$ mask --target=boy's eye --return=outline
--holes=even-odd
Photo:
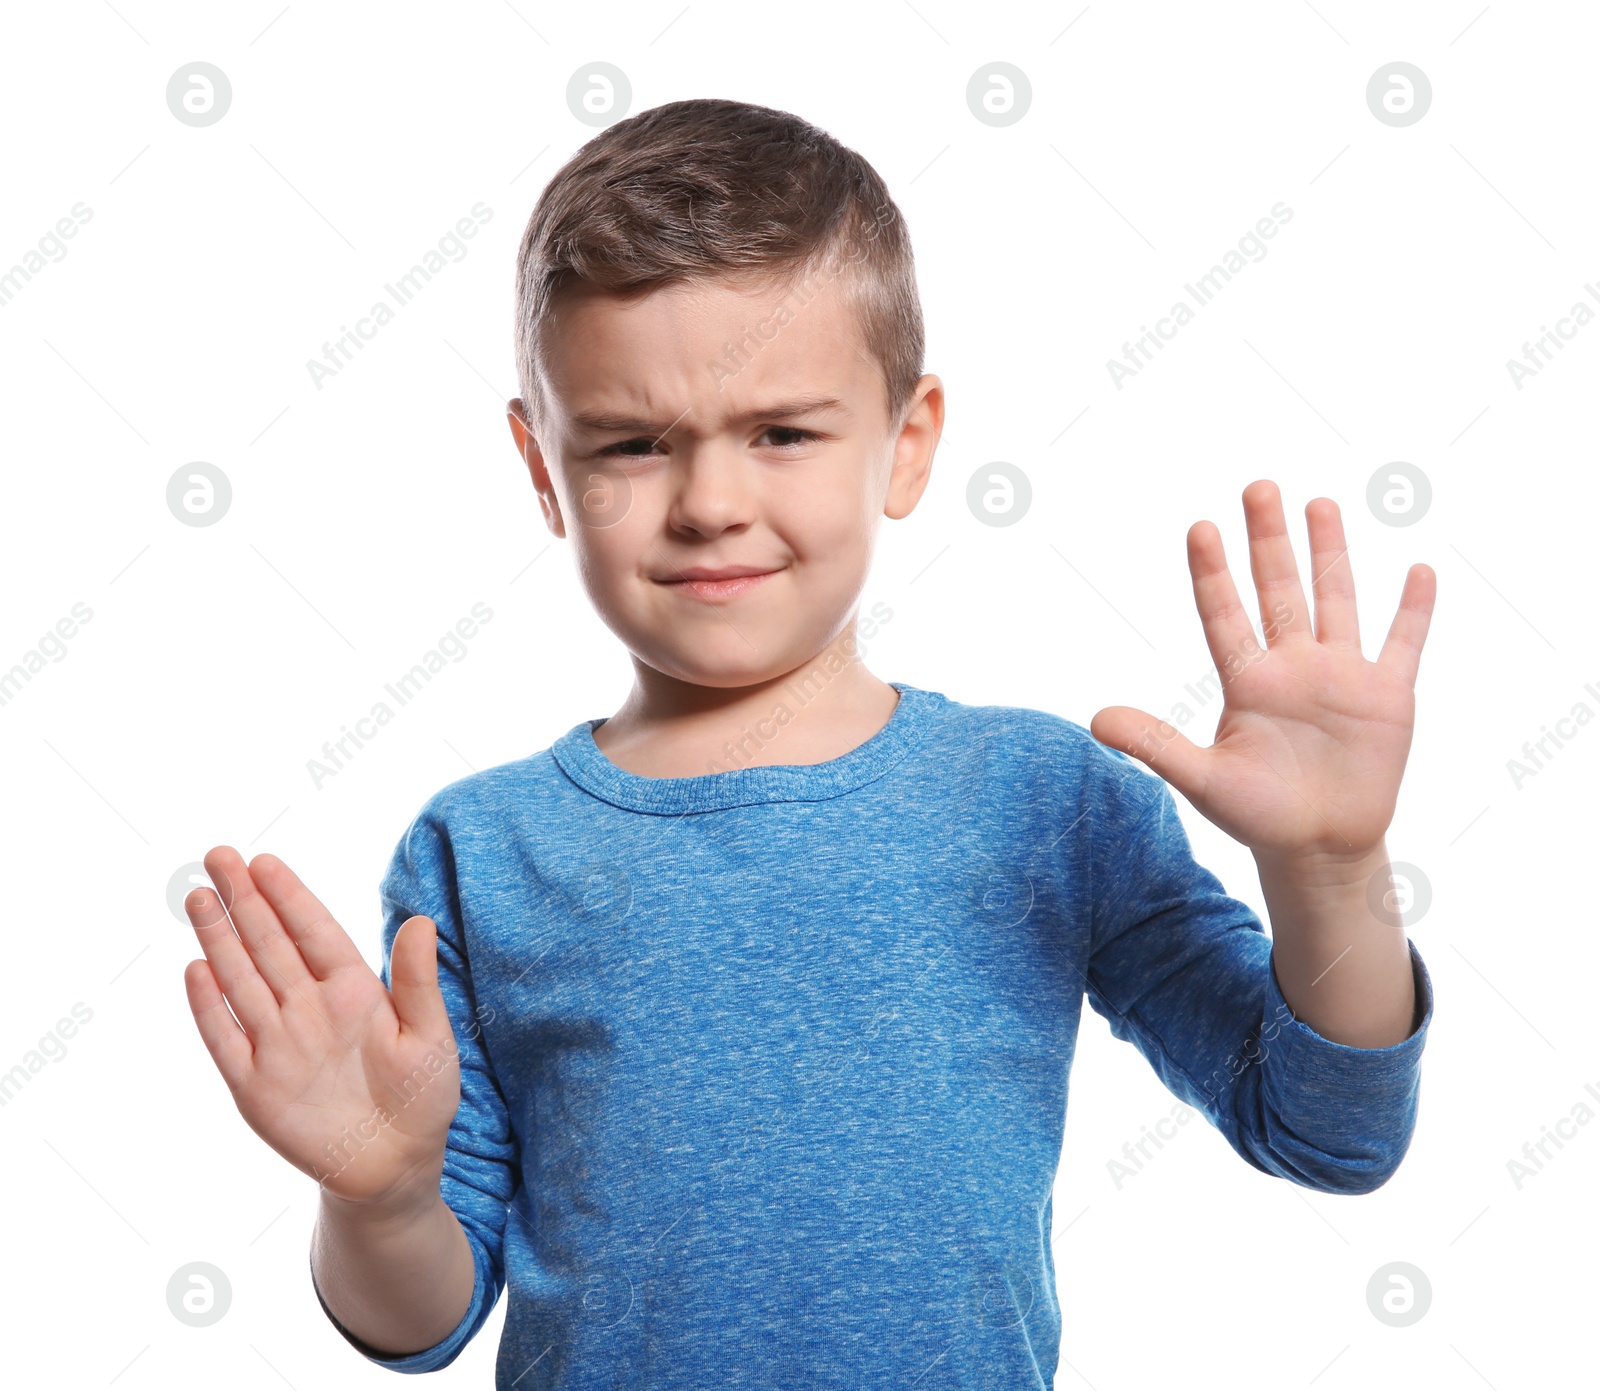
[[[620,455],[630,457],[642,457],[655,449],[657,443],[651,439],[642,437],[635,439],[622,441],[600,450],[603,455]]]
[[[792,448],[819,437],[813,432],[795,427],[774,426],[764,432],[765,435],[784,436],[793,437],[787,441],[780,440],[776,441],[776,447],[783,448]]]

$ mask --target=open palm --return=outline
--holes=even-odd
[[[1170,724],[1142,710],[1116,705],[1097,712],[1089,728],[1096,739],[1139,759],[1168,781],[1212,822],[1259,854],[1285,859],[1308,857],[1358,858],[1381,841],[1392,819],[1413,732],[1415,681],[1435,599],[1436,577],[1428,565],[1410,567],[1398,609],[1378,659],[1368,662],[1361,653],[1353,578],[1337,503],[1317,498],[1306,506],[1316,604],[1315,627],[1298,575],[1278,489],[1270,480],[1257,480],[1243,494],[1253,576],[1267,644],[1261,648],[1227,567],[1219,532],[1211,522],[1198,522],[1187,532],[1188,560],[1205,637],[1223,683],[1224,705],[1212,746],[1202,749]]]
[[[342,927],[288,866],[264,853],[247,865],[232,847],[217,846],[203,860],[218,891],[196,890],[184,902],[206,958],[189,962],[183,977],[195,1023],[244,1120],[267,1144],[338,1198],[370,1203],[406,1190],[437,1192],[448,1132],[460,1100],[454,1033],[438,982],[435,923],[422,915],[403,923],[391,952],[391,989],[373,971]]]

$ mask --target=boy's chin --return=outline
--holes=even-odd
[[[659,652],[641,654],[640,660],[673,680],[696,686],[727,690],[743,689],[781,680],[806,663],[803,657],[781,663],[751,662],[747,655],[730,654],[724,661],[702,650],[693,654],[670,655]]]

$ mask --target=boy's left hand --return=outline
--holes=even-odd
[[[1198,521],[1186,535],[1195,600],[1225,695],[1213,746],[1202,749],[1164,720],[1135,708],[1112,705],[1095,714],[1090,729],[1096,739],[1139,759],[1177,789],[1212,822],[1264,859],[1283,865],[1359,861],[1379,846],[1391,821],[1412,737],[1415,681],[1435,599],[1436,575],[1423,563],[1409,568],[1396,617],[1375,663],[1361,653],[1353,581],[1338,505],[1328,498],[1316,498],[1306,506],[1316,605],[1316,630],[1298,576],[1278,489],[1270,480],[1257,480],[1243,494],[1251,562],[1268,647],[1261,649],[1228,570],[1217,527]]]

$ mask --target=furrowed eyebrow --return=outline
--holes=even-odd
[[[807,397],[784,402],[742,413],[732,419],[731,424],[745,424],[763,420],[783,420],[805,415],[828,413],[848,413],[848,407],[839,399],[826,397]],[[595,411],[575,413],[571,418],[576,427],[602,433],[634,432],[658,438],[678,422],[664,423],[621,414]]]

